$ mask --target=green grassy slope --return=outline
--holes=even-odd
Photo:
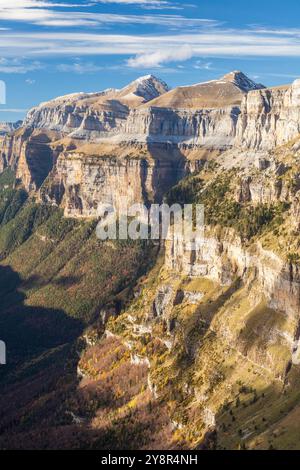
[[[138,277],[146,271],[155,257],[155,250],[146,244],[137,242],[104,242],[97,240],[95,230],[96,222],[65,219],[60,209],[39,204],[29,199],[22,189],[16,188],[13,174],[7,170],[0,178],[0,336],[7,346],[7,364],[0,369],[0,433],[3,439],[0,443],[0,447],[9,446],[10,438],[18,432],[21,446],[22,436],[35,430],[57,426],[61,420],[69,424],[70,418],[66,419],[65,412],[67,397],[75,391],[78,381],[76,371],[79,351],[82,347],[82,341],[77,339],[91,323],[101,332],[100,312],[104,308],[116,314],[129,297]],[[73,445],[70,437],[69,446]]]

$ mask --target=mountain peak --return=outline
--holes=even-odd
[[[135,81],[135,82],[140,81],[138,82],[143,81],[148,81],[150,80],[161,81],[160,79],[151,74],[148,74],[137,78]]]
[[[120,91],[126,94],[130,93],[135,95],[144,99],[144,103],[158,97],[170,90],[169,89],[168,85],[163,81],[153,75],[146,75],[136,79]]]
[[[168,92],[169,88],[168,85],[162,80],[159,78],[151,74],[150,74],[143,76],[139,77],[134,81],[131,83],[152,83],[162,85]]]
[[[13,122],[0,122],[0,136],[2,136],[8,133],[12,132],[22,126],[22,122],[20,119],[19,121]]]
[[[238,70],[236,70],[224,75],[222,78],[222,80],[230,82],[234,84],[244,92],[248,92],[252,90],[258,90],[264,88],[265,88],[263,84],[258,84],[245,75],[244,73]]]

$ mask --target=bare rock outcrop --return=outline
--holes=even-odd
[[[16,130],[22,126],[22,122],[20,119],[19,121],[13,122],[0,122],[0,137],[8,134],[15,131]]]
[[[241,112],[238,124],[236,144],[244,148],[253,148],[257,150],[269,150],[273,149],[277,146],[282,145],[295,138],[300,132],[300,80],[296,80],[291,86],[278,87],[249,92],[243,99],[241,107]]]
[[[207,228],[205,238],[196,240],[195,245],[185,241],[180,237],[174,237],[166,242],[166,257],[165,261],[167,268],[172,269],[192,277],[206,277],[224,285],[230,285],[236,277],[244,277],[252,271],[260,287],[260,291],[266,298],[270,307],[296,318],[300,312],[300,274],[297,265],[285,261],[271,251],[264,250],[258,242],[255,251],[247,249],[232,229],[226,229],[221,239],[215,231]]]

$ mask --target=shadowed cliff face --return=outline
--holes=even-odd
[[[64,207],[65,216],[72,217],[98,217],[98,206],[102,203],[114,204],[117,208],[122,208],[122,198],[126,198],[128,206],[135,203],[161,202],[164,193],[180,180],[188,171],[184,154],[176,146],[163,144],[149,144],[145,145],[134,145],[129,148],[125,146],[111,149],[110,155],[105,155],[104,148],[101,154],[89,156],[79,152],[72,152],[61,153],[54,168],[41,188],[39,193],[42,201],[56,204]],[[98,152],[102,151],[100,146]]]
[[[16,177],[29,192],[36,191],[42,184],[51,170],[55,161],[55,155],[51,147],[51,137],[47,133],[39,132],[35,132],[29,128],[22,128],[12,135],[7,135],[4,139],[2,145],[2,156],[0,156],[0,169],[4,170],[4,168],[9,167],[13,169],[16,173]]]

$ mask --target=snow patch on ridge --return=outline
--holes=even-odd
[[[254,90],[258,90],[264,88],[265,88],[263,84],[258,84],[245,75],[243,72],[239,71],[234,71],[224,75],[221,80],[225,80],[226,82],[230,82],[234,84],[243,91],[248,92]]]
[[[124,88],[120,91],[132,90],[130,92],[137,96],[144,97],[145,101],[149,101],[169,91],[168,85],[162,80],[152,75],[148,75],[140,77]]]

